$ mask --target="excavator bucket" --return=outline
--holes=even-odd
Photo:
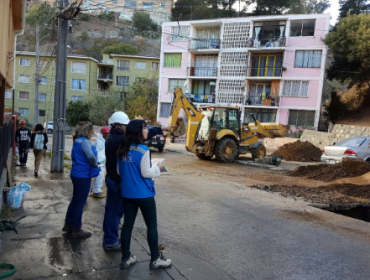
[[[187,130],[184,120],[181,118],[179,118],[176,122],[176,126],[177,126],[171,134],[176,137],[178,137],[184,135],[186,132],[186,128]]]

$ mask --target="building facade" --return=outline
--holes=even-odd
[[[242,110],[242,121],[246,123],[251,122],[250,112],[262,122],[279,122],[296,127],[317,127],[319,119],[327,49],[323,41],[329,29],[330,14],[315,14],[311,15],[288,15],[222,19],[164,23],[161,48],[160,83],[157,119],[163,124],[168,123],[173,89],[179,85],[194,103],[200,105],[213,104],[239,106]]]
[[[127,92],[134,82],[143,77],[152,78],[158,80],[159,72],[159,58],[150,58],[139,56],[111,55],[104,55],[102,62],[89,57],[71,55],[67,57],[67,101],[77,101],[103,94],[107,91],[117,93],[117,96],[124,97],[122,93]],[[26,119],[31,123],[33,122],[35,106],[35,82],[36,60],[35,53],[29,52],[18,52],[16,57],[15,66],[15,74],[14,103],[15,111],[21,113],[21,119]],[[56,67],[55,57],[41,54],[39,65],[39,83],[38,106],[39,123],[53,120]],[[5,91],[5,107],[12,107],[13,97],[13,90],[10,89]]]

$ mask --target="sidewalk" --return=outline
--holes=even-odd
[[[229,279],[225,274],[192,256],[173,251],[169,252],[164,250],[165,256],[172,259],[174,265],[166,270],[149,271],[149,264],[150,256],[145,237],[134,230],[131,246],[132,252],[138,259],[138,263],[128,270],[120,270],[121,252],[105,252],[102,247],[102,227],[105,203],[105,199],[96,200],[90,196],[85,207],[83,222],[83,228],[93,233],[92,237],[84,240],[70,239],[68,234],[62,232],[66,210],[69,203],[72,191],[72,186],[68,172],[61,174],[50,174],[50,158],[46,157],[43,161],[39,171],[39,178],[34,178],[33,173],[33,154],[30,152],[27,167],[16,167],[14,171],[14,183],[27,182],[33,189],[28,193],[22,209],[17,210],[13,219],[27,215],[20,220],[17,228],[18,234],[12,231],[0,232],[0,262],[6,262],[16,265],[17,273],[5,279],[140,279],[164,280],[171,279],[207,279],[211,280]]]

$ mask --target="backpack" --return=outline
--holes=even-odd
[[[42,134],[36,134],[35,136],[34,145],[34,149],[37,150],[43,150],[44,146],[44,135]]]

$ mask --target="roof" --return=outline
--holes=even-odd
[[[91,57],[75,55],[68,55],[67,58],[72,58],[85,59],[89,59],[94,61],[98,63],[99,63],[99,61]],[[36,56],[36,53],[34,52],[18,51],[17,50],[16,55],[21,55]],[[56,55],[52,53],[39,53],[40,58],[41,56],[45,57],[46,56],[50,57],[51,56],[55,57]]]
[[[134,55],[126,55],[114,54],[110,54],[110,56],[115,57],[115,56],[118,57],[136,58],[149,59],[154,59],[158,60],[161,58],[157,57],[144,56]]]

